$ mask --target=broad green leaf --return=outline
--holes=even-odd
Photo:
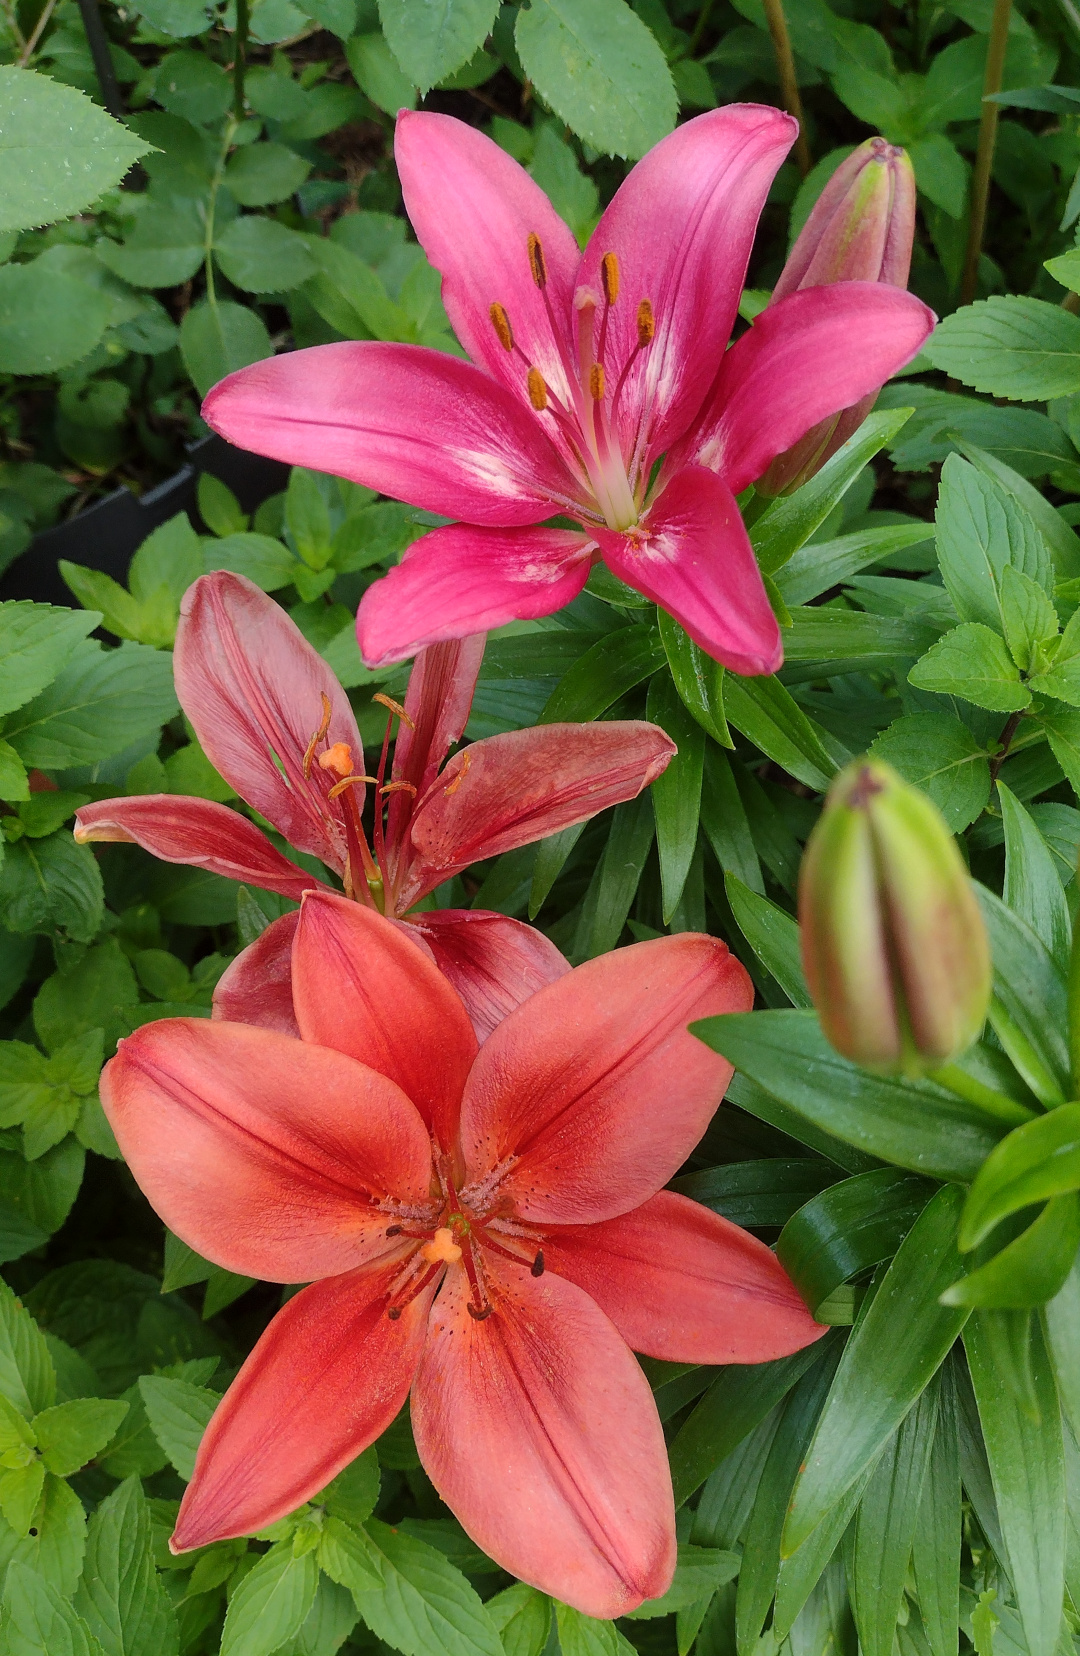
[[[314,1500],[314,1504],[323,1506],[327,1512],[357,1527],[367,1521],[378,1502],[380,1487],[380,1473],[377,1452],[373,1446],[365,1451],[347,1466]]]
[[[151,639],[144,638],[145,628],[141,605],[118,583],[105,573],[73,564],[65,560],[58,560],[59,571],[68,588],[85,608],[99,611],[103,617],[102,624],[118,637],[136,641],[155,642]]]
[[[1064,975],[1047,948],[1032,929],[986,887],[975,884],[990,939],[994,974],[990,1022],[1008,1055],[1042,1103],[1049,1105],[1061,1104],[1069,1093],[1069,1061],[1066,1040],[1067,1013]]]
[[[623,0],[534,0],[531,6],[518,12],[514,41],[522,66],[546,104],[582,138],[600,152],[635,159],[643,155],[675,126],[678,104],[671,73],[655,36]]]
[[[977,706],[1000,712],[1016,712],[1030,705],[1031,693],[1020,681],[1020,674],[999,633],[981,623],[964,623],[946,634],[915,665],[908,674],[909,682],[920,689],[939,694],[959,696]]]
[[[624,694],[665,664],[666,657],[658,630],[645,625],[633,624],[607,634],[580,656],[561,680],[541,712],[538,723],[583,722],[597,718]]]
[[[199,201],[180,198],[158,202],[151,198],[139,214],[133,227],[120,245],[103,237],[94,247],[98,258],[115,275],[137,287],[151,288],[175,285],[192,278],[206,257],[206,225]]]
[[[803,973],[800,955],[798,923],[793,916],[768,899],[748,887],[731,872],[725,875],[725,890],[737,924],[757,957],[772,975],[795,1007],[805,1009],[812,1005]]]
[[[785,1225],[776,1246],[777,1256],[814,1313],[841,1284],[891,1258],[934,1193],[934,1185],[917,1175],[883,1167],[837,1182],[810,1199]]]
[[[45,1480],[45,1469],[40,1459],[34,1459],[28,1464],[13,1468],[0,1470],[0,1511],[13,1533],[21,1538],[27,1537],[31,1524],[39,1505]]]
[[[56,1376],[43,1334],[34,1319],[5,1283],[0,1282],[0,1393],[12,1401],[25,1416],[29,1417],[52,1406],[55,1398]]]
[[[225,275],[239,288],[256,293],[277,293],[293,289],[315,274],[317,266],[309,248],[309,239],[270,218],[259,215],[244,215],[232,221],[215,243],[214,253]]]
[[[941,322],[923,350],[933,365],[963,383],[995,396],[1035,402],[1068,396],[1080,389],[1080,321],[1056,305],[1026,296],[994,296],[962,308]]]
[[[996,478],[984,475],[976,466],[952,453],[944,463],[935,520],[937,544],[943,581],[962,622],[978,622],[998,632],[1001,627],[999,592],[1005,569],[1010,566],[1026,575],[1048,592],[1053,585],[1049,549],[1034,522]]]
[[[100,1656],[101,1648],[82,1619],[71,1606],[70,1601],[42,1576],[22,1562],[13,1561],[5,1575],[3,1597],[3,1639],[6,1656]]]
[[[559,1648],[562,1656],[630,1656],[634,1648],[612,1621],[593,1618],[556,1600],[554,1604]]]
[[[87,640],[56,679],[38,696],[9,717],[4,734],[26,764],[50,769],[89,764],[118,752],[170,719],[177,710],[170,658],[155,650],[132,642],[107,651]]]
[[[998,456],[968,441],[957,439],[957,446],[967,459],[986,477],[1001,485],[1021,512],[1029,518],[1045,542],[1058,575],[1064,579],[1080,575],[1080,540],[1056,510],[1034,486]]]
[[[297,1634],[312,1606],[318,1581],[318,1567],[312,1551],[295,1558],[291,1544],[279,1543],[262,1557],[231,1596],[221,1640],[221,1656],[269,1656]]]
[[[968,1192],[959,1233],[959,1247],[966,1252],[978,1246],[1001,1220],[1033,1204],[1080,1189],[1080,1104],[1069,1104],[1042,1115],[1009,1133],[988,1156]]]
[[[676,1505],[681,1506],[736,1446],[769,1414],[819,1356],[818,1347],[811,1346],[791,1356],[766,1363],[725,1367],[681,1427],[669,1450]]]
[[[1005,836],[1006,856],[1004,902],[1028,924],[1048,949],[1061,969],[1067,971],[1071,939],[1071,923],[1065,896],[1052,853],[1030,814],[1005,785],[999,781],[998,793]]]
[[[942,813],[951,832],[958,833],[978,817],[989,799],[990,775],[986,750],[960,720],[948,712],[911,713],[895,720],[870,746],[870,755],[891,764],[906,780],[922,788]]]
[[[376,106],[388,114],[395,114],[399,108],[415,108],[418,98],[417,88],[402,70],[383,33],[379,31],[355,35],[347,42],[346,52],[350,68],[357,83]]]
[[[855,1526],[853,1601],[863,1656],[892,1656],[896,1627],[901,1608],[923,1490],[933,1446],[938,1412],[938,1387],[934,1378],[899,1427],[878,1461],[860,1502]]]
[[[931,1082],[872,1076],[839,1055],[827,1042],[812,1011],[763,1011],[747,1014],[726,1014],[692,1023],[690,1030],[765,1090],[836,1137],[912,1171],[944,1179],[971,1179],[1005,1130],[976,1107]]]
[[[149,146],[80,91],[34,71],[9,66],[0,69],[0,158],[6,155],[4,200],[0,210],[0,231],[21,230],[67,218],[93,204],[105,191],[115,187]]]
[[[611,826],[603,855],[591,881],[583,903],[575,938],[573,954],[580,961],[590,959],[615,947],[626,923],[654,837],[654,818],[652,800],[643,793],[637,799],[618,805],[612,815]]]
[[[724,679],[724,708],[729,722],[783,769],[816,791],[824,791],[837,767],[821,740],[817,727],[775,676],[746,678],[729,672]]]
[[[153,1564],[150,1515],[139,1479],[130,1477],[101,1502],[91,1519],[87,1535],[85,1567],[74,1605],[102,1647],[105,1656],[178,1656],[177,1622]]]
[[[548,1597],[524,1583],[518,1582],[486,1601],[485,1609],[500,1635],[506,1656],[543,1656],[551,1627],[552,1603]]]
[[[105,294],[70,275],[48,269],[38,270],[35,263],[0,265],[0,372],[25,375],[49,374],[67,368],[92,351],[109,323],[110,304]]]
[[[86,1157],[82,1145],[70,1136],[35,1162],[28,1162],[18,1149],[0,1151],[0,1260],[15,1259],[44,1243],[65,1222],[81,1185]]]
[[[1001,1377],[990,1350],[984,1313],[974,1312],[963,1336],[1007,1553],[1006,1561],[1016,1594],[1029,1656],[1054,1656],[1061,1628],[1065,1556],[1065,1487],[1061,1420],[1051,1367],[1036,1325],[1031,1346],[1033,1380],[1040,1419],[1036,1422],[1024,1412]]]
[[[384,0],[379,9],[380,19],[387,42],[409,80],[424,94],[468,62],[483,44],[491,30],[498,10],[498,0],[441,0],[435,5],[419,0]]]
[[[656,778],[651,787],[662,888],[662,913],[665,926],[669,923],[681,899],[696,848],[702,784],[702,770],[706,737],[702,728],[689,712],[669,673],[659,673],[651,680],[647,697],[646,718],[667,732],[678,750],[661,775]]]
[[[27,601],[0,602],[0,714],[10,713],[32,699],[48,686],[63,668],[78,645],[100,621],[100,616]]]
[[[912,1560],[920,1614],[933,1656],[956,1656],[958,1646],[959,1596],[962,1513],[957,1405],[952,1359],[947,1359],[938,1373],[938,1410],[933,1446],[924,1481],[912,1549]]]
[[[383,1581],[380,1588],[352,1589],[361,1616],[375,1635],[409,1656],[503,1656],[500,1638],[478,1595],[462,1575],[439,1551],[374,1519],[368,1525],[371,1558]]]
[[[383,1580],[383,1571],[379,1556],[365,1532],[338,1516],[329,1513],[322,1526],[317,1553],[320,1568],[336,1583],[346,1588],[355,1598],[358,1593],[380,1590]]]
[[[286,146],[271,142],[261,142],[234,150],[225,171],[225,182],[230,192],[241,205],[250,207],[263,206],[282,201],[293,194],[311,170],[311,163]]]
[[[93,1459],[112,1438],[129,1410],[125,1402],[89,1398],[58,1404],[35,1415],[33,1427],[46,1469],[59,1476],[70,1476]]]
[[[705,654],[666,611],[658,610],[657,617],[659,629],[674,683],[686,707],[709,736],[725,747],[733,747],[724,712],[724,668]]]
[[[953,1186],[946,1186],[929,1202],[902,1243],[871,1304],[849,1340],[798,1481],[784,1531],[783,1553],[792,1554],[851,1485],[875,1460],[937,1370],[968,1316],[967,1310],[941,1306],[938,1296],[958,1274],[959,1258],[954,1241],[963,1194]],[[895,1330],[904,1328],[905,1338],[898,1341]]]
[[[1036,671],[1047,664],[1049,650],[1058,633],[1058,616],[1043,584],[1010,564],[1003,569],[998,589],[998,596],[1006,642],[1016,664],[1023,672]]]
[[[272,344],[265,325],[256,312],[231,301],[221,301],[214,304],[202,302],[192,307],[186,314],[181,325],[179,346],[185,366],[201,396],[227,374],[272,355]],[[240,150],[239,156],[250,154],[251,150]]]
[[[34,1515],[33,1534],[17,1535],[4,1518],[0,1517],[0,1575],[14,1561],[25,1564],[69,1600],[75,1591],[83,1561],[88,1524],[81,1503],[67,1481],[46,1474],[42,1504]]]
[[[78,846],[65,829],[40,841],[25,837],[8,847],[0,871],[0,903],[6,927],[15,933],[49,932],[76,942],[89,943],[100,929],[104,907],[104,894],[100,868],[89,846]]]
[[[1080,798],[1080,709],[1051,704],[1040,711],[1038,722],[1045,731],[1050,750],[1078,798]]]
[[[138,1381],[144,1405],[153,1432],[179,1474],[187,1481],[191,1478],[200,1441],[220,1399],[215,1393],[180,1379],[157,1375],[145,1375]]]
[[[805,544],[877,452],[888,445],[912,414],[911,408],[873,412],[818,473],[791,496],[777,498],[751,527],[750,537],[763,573],[773,576]]]
[[[1060,639],[1047,646],[1043,660],[1038,663],[1039,669],[1029,682],[1032,690],[1035,694],[1048,695],[1074,706],[1080,706],[1080,609],[1070,619]],[[1045,658],[1050,655],[1049,663]]]
[[[204,553],[204,566],[207,571],[226,570],[246,577],[266,592],[276,591],[292,582],[299,566],[291,551],[281,541],[259,533],[244,531],[230,534],[207,544]]]
[[[1052,1198],[1031,1225],[986,1262],[959,1279],[942,1296],[944,1303],[980,1307],[1001,1311],[1024,1310],[1044,1304],[1062,1289],[1080,1248],[1080,1200],[1074,1192]]]

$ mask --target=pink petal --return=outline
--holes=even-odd
[[[387,1317],[387,1296],[401,1270],[400,1261],[388,1266],[369,1266],[311,1285],[289,1300],[264,1332],[213,1416],[199,1448],[194,1475],[184,1497],[170,1546],[175,1553],[268,1527],[318,1492],[386,1429],[405,1402],[423,1345],[433,1288],[416,1297],[395,1321]]]
[[[476,742],[456,754],[414,812],[410,826],[411,862],[401,901],[408,907],[453,873],[475,862],[545,837],[617,803],[634,798],[665,769],[676,749],[661,728],[641,721],[614,721],[588,724],[554,724],[505,733]]]
[[[512,1574],[591,1616],[613,1618],[666,1591],[673,1574],[676,1553],[673,1502],[664,1440],[648,1384],[615,1329],[585,1293],[552,1275],[534,1281],[527,1272],[485,1252],[481,1256],[494,1314],[479,1322],[467,1314],[468,1283],[462,1268],[451,1268],[431,1315],[428,1339],[413,1388],[412,1421],[420,1457],[436,1488],[474,1541]]]
[[[362,743],[348,699],[329,666],[310,645],[284,610],[246,578],[223,571],[200,577],[183,596],[173,665],[178,695],[209,759],[244,799],[270,821],[292,845],[323,860],[337,872],[343,872],[348,854],[340,808],[328,799],[329,789],[340,777],[313,764],[306,779],[302,767],[307,746],[324,721],[324,696],[332,709],[326,742],[348,745],[357,774],[363,771]]]
[[[545,1267],[572,1281],[592,1296],[634,1350],[669,1361],[710,1364],[759,1363],[790,1354],[817,1340],[826,1330],[815,1322],[772,1251],[747,1232],[695,1202],[663,1190],[635,1210],[599,1224],[553,1228],[543,1240]]]
[[[461,1142],[469,1183],[480,1182],[505,1163],[498,1193],[522,1217],[538,1223],[592,1223],[624,1213],[656,1193],[674,1174],[703,1133],[730,1080],[733,1068],[686,1031],[687,1024],[700,1017],[752,1007],[754,989],[744,969],[719,939],[690,933],[620,949],[582,965],[532,996],[502,1022],[483,1045],[471,1072],[462,1105]]]
[[[405,701],[406,719],[399,723],[394,749],[392,780],[408,782],[414,791],[402,790],[391,795],[387,829],[392,859],[416,803],[433,781],[451,746],[459,739],[465,729],[486,643],[486,633],[481,633],[431,646],[419,652],[411,670]]]
[[[81,807],[76,813],[75,838],[80,843],[101,841],[135,843],[161,860],[205,868],[213,873],[296,899],[320,882],[279,853],[261,831],[237,811],[219,803],[185,796],[161,794],[104,800]]]
[[[624,535],[603,529],[598,534],[605,562],[624,581],[648,596],[669,612],[700,647],[731,670],[746,676],[775,672],[783,660],[780,634],[735,498],[722,479],[699,465],[677,470],[648,511],[639,528]]]
[[[396,1086],[348,1057],[263,1028],[201,1019],[168,1019],[144,1025],[124,1041],[101,1077],[102,1101],[125,1158],[147,1199],[171,1229],[198,1252],[226,1269],[270,1281],[297,1282],[337,1274],[387,1252],[388,1201],[427,1202],[431,1151],[422,1120]]]
[[[767,308],[725,356],[709,406],[686,448],[687,457],[718,472],[735,494],[760,477],[775,456],[785,451],[817,423],[876,390],[916,354],[935,326],[935,314],[906,290],[874,282],[843,282],[801,290]]]
[[[478,1041],[482,1043],[509,1012],[539,989],[567,973],[571,967],[559,950],[538,929],[498,913],[479,910],[416,911],[409,921],[426,941],[438,966],[464,1003]]]
[[[300,1032],[293,1005],[291,955],[299,914],[292,910],[272,922],[257,939],[240,953],[226,970],[214,989],[212,1017],[267,1028],[300,1039]]]
[[[542,190],[503,149],[468,124],[441,114],[401,111],[396,126],[395,157],[407,213],[430,262],[443,274],[442,299],[458,338],[473,359],[528,404],[526,381],[528,363],[537,367],[560,396],[567,389],[562,354],[570,350],[569,325],[575,277],[580,255],[575,239]],[[529,234],[540,236],[548,278],[547,293],[559,335],[557,342],[543,294],[532,279],[528,252]],[[493,302],[504,306],[520,354],[504,350],[489,315]]]
[[[285,461],[340,475],[428,510],[478,523],[508,525],[536,523],[564,505],[574,510],[579,488],[530,408],[479,369],[446,353],[411,345],[343,342],[308,348],[268,359],[230,374],[210,391],[201,410],[210,427],[238,446]]]
[[[398,565],[365,592],[356,620],[362,657],[370,666],[403,659],[421,646],[494,628],[514,619],[534,619],[562,608],[580,593],[589,574],[595,543],[581,533],[554,529],[499,530],[460,524],[439,528],[412,544]]]
[[[650,453],[659,454],[684,431],[704,399],[728,342],[745,276],[755,228],[773,178],[797,134],[796,122],[772,107],[738,103],[692,119],[664,139],[635,166],[602,217],[583,258],[579,281],[602,293],[601,259],[614,251],[620,266],[619,294],[610,316],[606,362],[608,374],[617,376],[637,347],[637,318],[640,301],[650,300],[657,328],[651,344],[641,353],[623,391],[623,447],[629,452],[641,413]]]
[[[293,998],[302,1038],[345,1054],[392,1080],[411,1100],[444,1149],[452,1147],[462,1092],[478,1044],[464,1006],[445,976],[408,935],[411,930],[351,901],[326,893],[304,901],[293,949]]]

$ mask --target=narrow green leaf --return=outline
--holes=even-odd
[[[653,781],[651,792],[661,873],[664,924],[668,924],[682,896],[696,845],[701,796],[705,733],[689,712],[668,673],[658,674],[651,680],[647,700],[647,719],[665,730],[679,749],[662,774]]]
[[[995,1147],[980,1170],[966,1199],[958,1240],[963,1252],[976,1247],[1001,1220],[1031,1204],[1080,1189],[1080,1104],[1066,1104],[1015,1129]]]
[[[938,1386],[934,1377],[883,1451],[861,1500],[856,1521],[854,1551],[854,1604],[863,1656],[892,1656],[896,1627],[900,1612],[925,1480],[933,1446],[938,1412]]]
[[[662,666],[666,659],[658,630],[650,626],[634,624],[607,634],[581,656],[562,678],[540,714],[538,723],[583,722],[598,718],[615,701]]]
[[[653,804],[647,793],[615,807],[604,853],[591,881],[583,905],[574,946],[574,956],[579,961],[590,959],[615,947],[627,919],[654,836]]]
[[[808,1009],[812,1004],[801,966],[798,924],[794,917],[744,884],[735,874],[725,875],[725,890],[737,923],[750,946],[796,1008]]]
[[[809,1200],[785,1225],[776,1246],[777,1256],[813,1312],[847,1280],[892,1258],[934,1192],[934,1185],[916,1174],[885,1167],[834,1183]]]
[[[1080,1247],[1080,1200],[1075,1193],[1053,1197],[1029,1227],[986,1262],[953,1284],[943,1295],[943,1303],[983,1307],[996,1310],[1025,1309],[1041,1305],[1058,1293],[1065,1283]]]
[[[976,883],[976,889],[989,935],[993,958],[995,1003],[1006,1015],[1005,1021],[991,1008],[991,1024],[1009,1055],[1043,1103],[1052,1105],[1064,1102],[1069,1084],[1069,1061],[1066,1036],[1067,1020],[1065,976],[1035,932],[986,887]]]
[[[688,710],[713,740],[728,748],[734,745],[729,733],[724,708],[724,668],[705,653],[667,612],[661,609],[657,613],[657,622],[674,683]]]
[[[734,874],[743,884],[757,893],[764,894],[764,885],[754,841],[730,762],[716,747],[707,744],[704,759],[701,802],[701,827],[723,872]]]
[[[823,743],[814,724],[776,677],[743,678],[735,674],[727,674],[724,683],[724,707],[730,723],[787,772],[816,791],[822,791],[838,768]]]
[[[945,1362],[938,1374],[939,1403],[933,1447],[926,1473],[914,1536],[912,1557],[920,1614],[933,1656],[956,1656],[958,1648],[959,1596],[962,1514],[957,1405],[952,1359]]]
[[[1067,972],[1072,930],[1068,907],[1053,855],[1031,815],[1004,784],[998,781],[998,793],[1005,836],[1006,860],[1003,900],[1036,933],[1063,972]]]
[[[1075,1437],[1080,1438],[1080,1262],[1076,1262],[1060,1292],[1044,1307],[1043,1317],[1047,1348],[1053,1364],[1063,1410],[1069,1421]]]

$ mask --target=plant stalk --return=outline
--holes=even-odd
[[[960,290],[960,305],[971,304],[977,291],[978,266],[982,249],[997,128],[1000,110],[998,104],[986,99],[1001,90],[1012,0],[995,0],[988,42],[981,111],[972,189],[968,239]]]
[[[975,1106],[994,1119],[1014,1126],[1021,1125],[1035,1118],[1037,1113],[1018,1102],[986,1086],[954,1064],[950,1064],[933,1071],[927,1078]]]
[[[249,0],[236,0],[236,22],[233,73],[233,84],[234,90],[233,111],[236,122],[243,121],[245,114],[244,94],[250,19]]]
[[[774,48],[784,109],[799,122],[799,132],[794,148],[794,157],[801,175],[804,179],[812,168],[812,160],[805,132],[804,115],[797,81],[793,54],[783,8],[782,0],[763,0],[766,19]]]
[[[102,21],[98,0],[78,0],[79,7],[105,107],[115,118],[121,118],[123,113],[122,97],[111,56],[108,38]]]
[[[31,35],[24,45],[17,61],[18,68],[27,66],[55,9],[56,0],[47,0]]]
[[[216,313],[217,303],[213,262],[213,249],[215,234],[216,200],[223,178],[226,163],[239,122],[231,114],[225,124],[219,156],[208,194],[205,223],[204,252],[204,261],[207,302]]]

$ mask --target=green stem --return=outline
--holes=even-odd
[[[993,1118],[1013,1126],[1020,1125],[1035,1118],[1037,1113],[1016,1101],[986,1086],[953,1064],[943,1066],[930,1074],[929,1079],[971,1103]]]
[[[691,58],[695,56],[704,34],[715,0],[704,0],[698,15],[690,40],[686,55]]]
[[[236,122],[243,121],[245,112],[244,93],[250,16],[249,0],[236,0],[236,23],[233,74],[234,96],[233,111]]]
[[[794,147],[795,160],[801,175],[804,179],[813,165],[804,128],[804,117],[797,81],[793,54],[781,0],[764,0],[764,10],[775,53],[782,99],[785,109],[799,122],[799,134]]]
[[[215,235],[216,202],[232,142],[239,123],[235,116],[229,116],[225,125],[219,157],[211,182],[207,203],[204,245],[204,263],[207,300],[212,309],[216,311],[217,303],[213,262],[213,250]]]
[[[980,121],[973,178],[968,238],[960,292],[960,305],[970,304],[975,298],[979,263],[982,247],[1000,106],[985,99],[1001,90],[1012,0],[995,0],[987,51]]]
[[[1074,925],[1068,978],[1067,1001],[1068,1044],[1073,1097],[1080,1097],[1080,917]]]

